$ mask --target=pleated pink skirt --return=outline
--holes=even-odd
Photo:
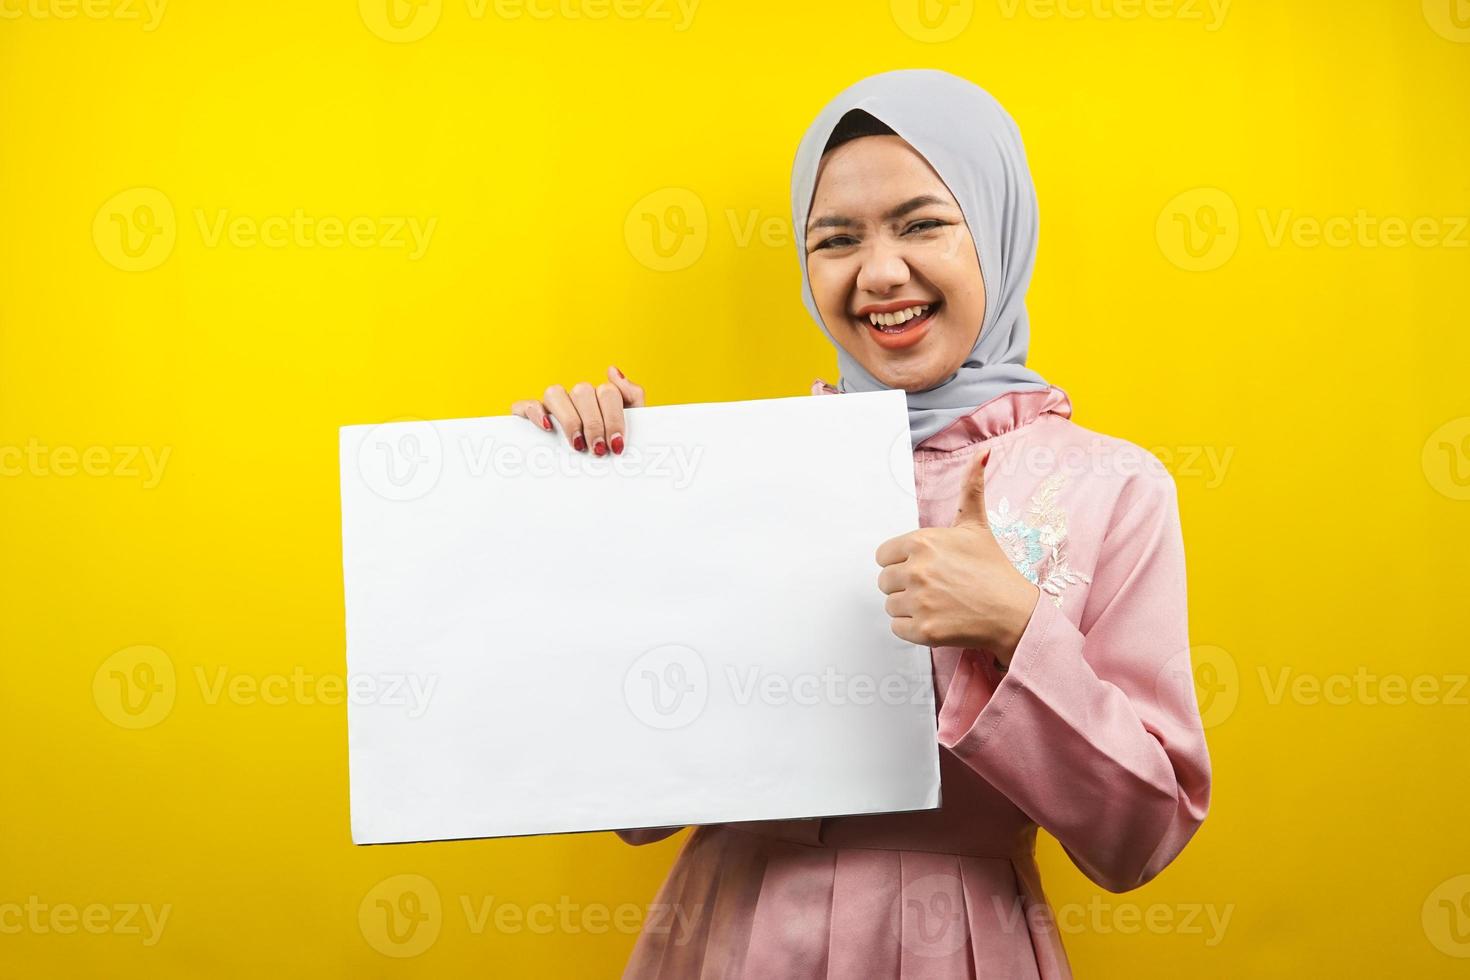
[[[623,977],[715,980],[793,978],[890,978],[948,980],[997,977],[1060,980],[1071,975],[1030,854],[994,857],[868,847],[814,846],[739,829],[739,825],[701,826],[690,836],[652,905]]]

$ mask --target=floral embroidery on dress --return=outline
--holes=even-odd
[[[1057,498],[1067,478],[1062,474],[1054,474],[1043,482],[1031,498],[1025,515],[1012,515],[1008,498],[1002,497],[996,509],[987,511],[992,531],[1007,557],[1022,575],[1048,595],[1056,606],[1060,607],[1064,589],[1073,584],[1090,584],[1089,576],[1071,569],[1067,552],[1067,515],[1057,504]]]

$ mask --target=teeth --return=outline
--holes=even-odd
[[[930,308],[930,304],[925,304],[890,313],[870,313],[869,318],[872,325],[882,327],[891,327],[900,325],[912,319],[922,315]]]

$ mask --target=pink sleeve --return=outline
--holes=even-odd
[[[656,842],[665,839],[683,829],[683,827],[668,827],[664,828],[650,828],[619,830],[614,831],[624,842],[637,846]]]
[[[1073,862],[1094,882],[1113,893],[1133,889],[1151,880],[1178,855],[1207,816],[1212,772],[1189,667],[1185,566],[1176,492],[1171,476],[1162,467],[1130,481],[1121,494],[1104,541],[1079,631],[1043,592],[1007,670],[987,702],[977,652],[964,651],[939,716],[939,740],[1059,841]]]

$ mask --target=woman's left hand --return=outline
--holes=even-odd
[[[988,523],[984,497],[984,469],[989,453],[988,449],[974,462],[961,492],[959,508],[952,526],[922,528],[885,541],[875,553],[881,569],[877,585],[888,596],[885,604],[894,634],[917,645],[971,648],[990,653],[1004,666],[1009,663],[1039,599],[1040,590],[1017,571],[1000,547]]]

